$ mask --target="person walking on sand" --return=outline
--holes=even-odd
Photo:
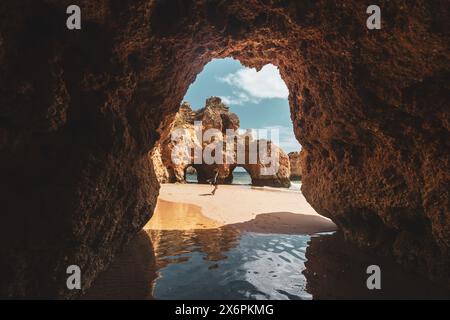
[[[214,186],[214,189],[212,190],[211,195],[215,195],[215,193],[218,188],[218,177],[219,173],[217,169],[214,170],[215,174],[213,178],[212,177],[211,182]]]

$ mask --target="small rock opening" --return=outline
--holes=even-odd
[[[197,174],[197,173],[196,169],[192,166],[187,166],[185,169],[184,180],[188,183],[198,183]]]

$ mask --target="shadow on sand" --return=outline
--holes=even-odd
[[[271,213],[258,214],[254,219],[245,222],[228,225],[229,227],[233,227],[244,232],[268,233],[291,234],[310,234],[335,231],[337,226],[332,221],[320,216],[299,214],[288,212],[273,212]]]

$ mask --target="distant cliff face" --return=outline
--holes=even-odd
[[[228,107],[217,97],[212,97],[207,100],[204,108],[194,112],[187,102],[183,103],[180,107],[180,111],[175,115],[173,122],[160,129],[161,137],[153,151],[149,154],[155,167],[155,172],[160,183],[184,182],[187,169],[192,166],[196,170],[199,183],[206,183],[215,176],[215,170],[218,170],[218,178],[221,183],[231,183],[233,179],[233,171],[238,165],[247,170],[252,179],[252,184],[259,186],[290,187],[290,166],[288,157],[283,150],[270,141],[267,141],[267,154],[273,151],[277,153],[279,157],[277,161],[278,168],[275,174],[262,174],[266,164],[262,164],[259,157],[257,163],[250,163],[249,159],[250,143],[258,144],[265,141],[256,140],[250,135],[246,133],[238,134],[239,124],[239,119],[237,115],[229,111]],[[187,162],[177,163],[173,162],[174,148],[187,147],[191,149],[197,146],[203,151],[212,143],[213,139],[200,140],[196,137],[194,122],[202,122],[201,133],[211,128],[221,133],[225,148],[224,156],[234,160],[228,163],[218,164],[194,163],[194,153],[191,153]],[[246,163],[237,164],[237,145],[231,149],[227,149],[227,130],[231,130],[236,134],[237,138],[241,137],[245,148],[245,155]],[[172,137],[174,130],[184,129],[183,139],[176,139]],[[244,139],[245,134],[249,137]]]
[[[190,148],[194,148],[197,141],[195,135],[193,122],[194,122],[195,115],[188,103],[184,103],[180,106],[180,110],[172,117],[163,123],[159,130],[160,134],[160,138],[156,143],[154,149],[148,154],[154,166],[156,177],[160,183],[170,183],[179,182],[181,183],[185,181],[185,171],[189,165],[185,164],[177,164],[172,161],[172,151],[175,146],[175,143],[172,139],[171,134],[174,128],[183,129],[185,130],[184,139],[176,141],[179,146],[185,146]]]
[[[290,179],[296,179],[301,180],[302,174],[300,155],[301,152],[290,152],[288,155],[290,164],[290,168],[291,172]]]

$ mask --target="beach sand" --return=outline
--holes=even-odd
[[[213,186],[196,184],[162,184],[158,203],[154,215],[144,229],[151,230],[176,230],[209,229],[232,225],[241,230],[265,233],[306,234],[321,232],[333,231],[337,228],[332,221],[318,214],[308,203],[299,190],[295,190],[233,185],[221,185],[214,196],[210,195]]]

